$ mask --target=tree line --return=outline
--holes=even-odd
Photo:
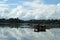
[[[0,18],[0,23],[32,23],[37,24],[35,23],[44,24],[60,24],[60,19],[55,19],[54,21],[54,19],[42,20],[32,20],[34,19],[30,20],[22,20],[18,18],[12,18],[6,19],[2,18],[1,20]]]

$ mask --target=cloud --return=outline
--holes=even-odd
[[[41,3],[42,5],[43,1],[44,0],[33,0],[34,3]]]
[[[9,0],[0,0],[0,3],[5,3]]]
[[[22,1],[21,5],[17,4],[0,4],[0,8],[2,9],[0,12],[1,13],[3,14],[0,14],[2,18],[16,18],[19,17],[17,18],[27,20],[32,19],[60,19],[60,15],[59,17],[60,13],[60,10],[59,12],[60,8],[60,3],[59,3],[56,5],[50,4],[52,5],[44,4],[42,0],[33,0],[32,2],[26,1],[23,3]],[[12,6],[17,6],[15,8],[13,7],[12,9]],[[7,14],[8,14],[8,15],[7,16]]]
[[[0,4],[0,15],[1,17],[0,18],[4,16],[5,13],[4,12],[7,8],[8,5],[6,4]]]
[[[0,18],[8,18],[10,16],[7,17],[8,14],[10,14],[11,10],[15,8],[14,7],[17,5],[15,4],[0,4]]]
[[[58,16],[60,11],[59,10],[60,10],[59,8],[60,8],[60,7],[58,7],[58,4],[57,5],[46,5],[46,4],[39,4],[39,3],[35,3],[35,2],[26,2],[24,3],[25,6],[29,6],[35,9],[33,11],[32,10],[30,14],[28,13],[29,15],[33,16],[35,19],[49,19],[50,18],[50,19],[57,19],[58,18],[59,19],[58,17],[60,16]],[[55,17],[53,15],[55,15]],[[58,9],[58,10],[57,9]],[[30,11],[30,10],[29,11]],[[59,12],[58,11],[59,11]],[[27,14],[26,14],[27,15]],[[31,14],[32,14],[32,15]],[[57,15],[56,15],[57,14]],[[35,16],[35,17],[34,17]]]
[[[19,7],[12,9],[10,13],[6,16],[8,16],[8,18],[12,18],[12,17],[16,18],[23,15],[20,14],[22,14],[23,8],[21,6],[17,6]]]

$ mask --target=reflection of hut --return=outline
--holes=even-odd
[[[34,26],[34,30],[35,32],[39,32],[42,31],[40,32],[44,31],[45,33],[46,29],[46,26],[44,25],[38,25],[40,24]]]
[[[46,31],[46,26],[45,25],[41,25],[40,27],[40,31]]]

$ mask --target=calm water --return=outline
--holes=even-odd
[[[60,29],[59,28],[55,29],[57,28],[49,29],[45,29],[48,31],[44,32],[34,32],[34,29],[26,28],[7,28],[9,27],[1,28],[0,26],[0,40],[60,40]]]

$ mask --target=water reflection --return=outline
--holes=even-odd
[[[36,29],[38,30],[39,29],[39,30],[43,29],[44,30],[38,32],[46,32],[46,30],[44,29],[52,29],[52,27],[49,27],[49,26],[45,28],[43,28],[46,26],[39,26],[39,27],[35,25],[36,26],[32,26],[23,24],[0,24],[0,27],[5,28],[5,27],[14,28],[25,28]],[[37,28],[34,27],[38,27],[38,29]],[[60,28],[58,27],[56,27],[56,28]],[[41,29],[41,27],[42,27],[42,28]],[[35,31],[35,30],[34,29],[34,31]],[[55,27],[54,27],[54,28],[55,28]]]
[[[0,28],[0,40],[41,40],[39,39],[44,40],[60,40],[60,29],[52,29],[48,30],[48,28],[46,32],[33,32],[33,29],[27,28],[17,28],[19,29],[15,28],[8,28],[4,27],[6,28]]]
[[[0,25],[0,40],[41,40],[39,39],[44,40],[60,40],[60,29],[59,28],[53,29],[46,29],[46,32],[34,32],[34,29],[28,28],[30,26],[24,25],[13,25],[9,24],[11,25]],[[20,28],[16,28],[18,27],[22,27]],[[27,27],[26,28],[22,28],[23,27]]]
[[[28,25],[16,24],[0,24],[0,27],[5,28],[5,27],[14,28],[33,28],[33,27]]]

